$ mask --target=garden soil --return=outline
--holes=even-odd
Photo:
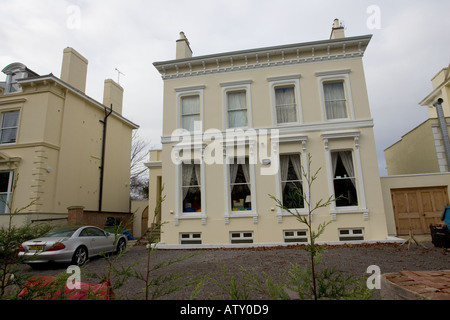
[[[196,298],[201,300],[230,299],[229,291],[233,279],[242,284],[244,277],[244,269],[262,278],[270,278],[275,282],[282,281],[293,264],[310,265],[309,253],[300,246],[270,247],[239,249],[175,250],[157,250],[150,256],[151,279],[160,281],[166,277],[178,277],[179,285],[187,283],[194,277],[205,278]],[[381,243],[373,244],[347,244],[325,247],[318,265],[319,270],[332,269],[343,276],[367,277],[371,275],[368,271],[369,266],[377,266],[382,274],[393,273],[405,270],[414,271],[450,270],[450,251],[435,247],[429,240],[418,244]],[[143,289],[146,284],[131,273],[145,275],[147,270],[147,250],[145,245],[136,244],[113,264],[117,270],[126,270],[131,271],[120,288],[113,289],[117,299],[144,299]],[[95,258],[81,269],[82,282],[98,283],[105,277],[107,270],[106,258]],[[32,275],[56,275],[66,271],[67,266],[46,266],[38,270],[33,270],[28,266],[23,266],[24,270]],[[181,300],[190,299],[195,286],[190,286],[156,298],[162,300]],[[267,296],[250,290],[248,298],[255,300],[271,299]],[[372,298],[376,299],[383,298],[377,289]],[[113,280],[118,285],[118,278]],[[162,288],[163,284],[156,287]]]

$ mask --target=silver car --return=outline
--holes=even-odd
[[[122,234],[116,234],[107,232],[99,228],[92,226],[68,226],[54,229],[42,236],[42,237],[24,242],[20,247],[19,252],[19,256],[24,257],[26,263],[33,267],[38,264],[53,262],[58,263],[71,263],[75,265],[82,265],[91,257],[97,256],[103,253],[108,253],[121,252],[126,248],[127,242],[127,238]]]

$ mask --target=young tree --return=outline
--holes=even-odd
[[[329,206],[332,202],[341,198],[341,196],[336,198],[332,195],[326,200],[321,199],[316,202],[313,202],[311,191],[314,182],[316,181],[321,170],[320,167],[313,175],[311,172],[312,157],[309,153],[307,169],[302,165],[302,174],[307,185],[308,192],[306,193],[300,188],[295,185],[295,197],[304,202],[307,209],[307,215],[302,214],[296,209],[292,209],[285,206],[281,200],[273,196],[269,195],[272,199],[276,201],[277,206],[288,212],[296,218],[301,223],[307,225],[309,242],[305,248],[310,254],[310,262],[313,296],[316,301],[318,298],[317,288],[316,265],[318,262],[319,254],[324,249],[315,242],[325,230],[325,229],[332,221],[322,223],[318,225],[317,230],[314,230],[313,225],[313,214],[318,210]]]

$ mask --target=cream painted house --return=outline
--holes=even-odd
[[[66,48],[64,52],[60,79],[52,74],[40,76],[20,63],[12,63],[2,70],[6,75],[6,81],[0,84],[0,196],[4,200],[0,205],[0,212],[5,214],[31,204],[23,213],[67,213],[68,206],[82,206],[87,210],[129,212],[129,188],[131,143],[132,131],[139,127],[122,116],[123,88],[112,80],[105,80],[103,104],[95,100],[85,94],[88,61],[72,48]]]
[[[269,195],[277,196],[286,206],[307,215],[306,203],[292,197],[292,191],[297,187],[312,195],[313,202],[344,194],[346,198],[316,212],[313,218],[314,224],[332,221],[319,240],[328,242],[355,240],[386,240],[388,235],[376,154],[372,120],[367,93],[362,58],[371,39],[370,35],[345,37],[343,28],[336,19],[329,39],[325,40],[230,52],[194,57],[184,32],[177,41],[176,59],[154,63],[164,82],[164,97],[162,151],[150,154],[150,186],[163,185],[162,223],[161,243],[167,245],[233,245],[241,243],[266,244],[278,244],[307,241],[305,227],[287,212],[279,209]],[[308,166],[308,153],[312,158],[312,171],[323,168],[310,191],[301,173],[302,167]],[[156,203],[150,200],[150,213]],[[155,193],[159,189],[150,187],[151,192]],[[157,194],[150,195],[150,199],[156,199]]]
[[[450,150],[446,151],[446,146],[450,149],[450,145],[445,141],[448,141],[448,130],[450,130],[450,67],[441,69],[433,78],[432,83],[433,91],[419,103],[421,106],[428,107],[429,113],[429,118],[421,124],[403,136],[401,140],[396,143],[385,150],[385,156],[389,175],[433,173],[444,172],[449,172],[448,158],[447,160],[446,152],[450,155]],[[440,123],[436,108],[434,104],[439,98],[443,99],[442,108],[442,118],[446,123],[442,128]]]

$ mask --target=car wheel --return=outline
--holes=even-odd
[[[82,247],[78,247],[75,251],[72,260],[73,264],[76,265],[81,266],[85,264],[88,259],[88,252],[86,248],[87,247],[80,246]]]
[[[126,249],[126,241],[122,238],[118,241],[116,253],[119,254]]]

